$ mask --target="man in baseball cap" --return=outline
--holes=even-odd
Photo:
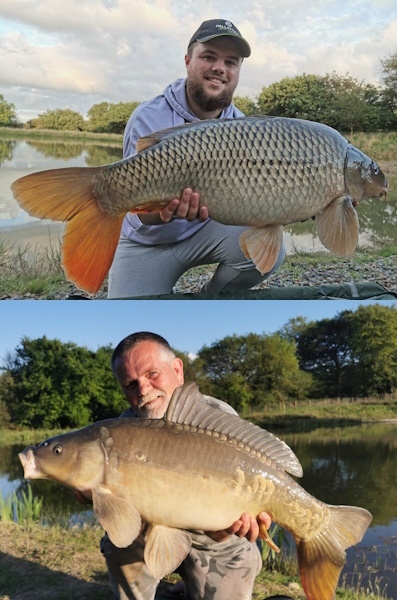
[[[203,43],[216,38],[224,36],[230,36],[234,38],[240,49],[243,57],[249,57],[251,53],[250,47],[247,41],[243,37],[235,25],[231,21],[220,19],[211,19],[203,22],[198,29],[193,35],[188,45],[188,50],[194,42],[199,42]]]
[[[180,276],[189,269],[199,265],[213,263],[218,265],[213,276],[200,289],[204,292],[239,291],[249,289],[259,284],[276,270],[284,260],[285,250],[283,246],[276,264],[270,272],[262,275],[256,268],[254,263],[246,258],[239,245],[239,237],[247,228],[222,224],[213,220],[205,204],[200,202],[199,191],[187,186],[181,192],[180,197],[172,199],[160,212],[138,215],[130,213],[124,219],[122,233],[109,275],[108,298],[126,298],[170,294]],[[155,131],[208,119],[228,119],[242,117],[243,113],[233,104],[233,95],[238,84],[240,71],[245,58],[251,55],[250,46],[233,23],[224,19],[213,19],[204,21],[190,39],[184,59],[187,74],[166,86],[162,93],[138,106],[129,120],[124,133],[124,158],[135,154],[138,139]],[[236,587],[234,597],[249,597],[248,592],[241,595]],[[253,580],[246,582],[249,589]]]

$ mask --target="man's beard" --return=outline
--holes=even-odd
[[[139,406],[137,412],[141,418],[150,418],[157,419],[163,417],[167,407],[166,395],[164,391],[160,390],[155,390],[141,397]],[[156,402],[155,406],[150,405],[150,400],[157,400],[159,396],[164,398],[164,402]]]
[[[224,89],[219,95],[215,96],[210,95],[205,92],[201,83],[197,82],[193,82],[188,79],[187,84],[187,91],[189,96],[196,104],[199,108],[205,112],[211,112],[218,109],[222,110],[230,105],[232,101],[233,92]]]

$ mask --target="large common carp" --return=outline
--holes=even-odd
[[[303,468],[290,448],[272,434],[238,417],[214,408],[203,401],[196,384],[190,383],[174,391],[164,420],[121,418],[101,421],[76,432],[53,437],[36,447],[29,447],[19,454],[26,478],[51,479],[91,496],[97,518],[116,547],[128,547],[141,531],[142,521],[149,524],[144,557],[147,566],[158,579],[175,570],[188,554],[192,540],[186,530],[218,531],[227,528],[245,512],[256,517],[261,510],[269,513],[274,521],[292,533],[296,542],[301,581],[308,600],[332,600],[346,555],[345,549],[361,540],[372,518],[364,508],[327,505],[310,495],[286,473],[301,477]]]
[[[30,215],[67,222],[63,243],[63,267],[67,277],[79,287],[91,293],[98,291],[111,265],[119,238],[123,217],[129,212],[137,213],[158,212],[173,198],[179,197],[183,188],[190,187],[200,193],[201,204],[208,206],[210,218],[225,224],[251,226],[240,238],[240,245],[247,258],[251,258],[261,273],[269,272],[277,260],[282,242],[282,226],[314,217],[319,238],[326,248],[340,256],[352,256],[357,245],[359,228],[357,214],[353,206],[363,199],[386,195],[388,182],[376,163],[352,145],[334,129],[322,124],[303,120],[272,117],[244,117],[235,119],[201,121],[154,133],[138,141],[136,155],[104,167],[56,169],[27,175],[13,183],[12,190],[17,201]]]

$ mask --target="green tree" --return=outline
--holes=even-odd
[[[13,383],[11,375],[7,372],[5,372],[0,375],[0,428],[9,424],[11,420],[7,405],[6,398],[8,391],[9,386]]]
[[[139,104],[139,102],[130,102],[126,103],[120,102],[116,104],[112,104],[107,102],[102,102],[91,107],[88,112],[88,122],[87,126],[88,130],[95,132],[122,133],[132,113]]]
[[[316,121],[324,121],[324,109],[327,105],[329,101],[328,90],[324,78],[316,75],[303,74],[292,78],[287,77],[266,87],[262,88],[258,98],[258,108],[260,113],[277,116],[306,119]]]
[[[395,118],[394,125],[397,125],[397,49],[381,60],[382,70],[382,75],[384,86],[384,91],[383,95],[384,101]]]
[[[63,343],[59,340],[50,340],[45,337],[32,340],[24,337],[14,352],[7,357],[5,371],[7,378],[1,389],[3,400],[6,404],[13,423],[36,428],[41,426],[50,427],[82,427],[92,421],[110,417],[117,417],[127,406],[124,396],[110,369],[110,357],[113,350],[108,346],[100,348],[95,352],[71,343]]]
[[[324,123],[340,131],[375,130],[387,127],[390,122],[390,114],[384,104],[380,89],[355,79],[348,74],[341,76],[334,72],[323,76],[305,74],[296,76],[292,78],[285,78],[262,89],[258,99],[259,112],[266,114],[285,117],[305,119]]]
[[[89,371],[88,376],[90,380],[90,400],[89,404],[90,410],[90,421],[96,421],[104,419],[118,417],[122,412],[128,408],[128,404],[122,391],[120,385],[113,374],[110,365],[113,348],[109,345],[98,348],[89,367]]]
[[[3,95],[0,94],[0,126],[3,127],[10,126],[12,127],[17,125],[17,117],[16,112],[15,105],[6,101]]]
[[[81,131],[85,130],[86,126],[84,119],[80,114],[70,109],[59,109],[49,110],[49,109],[44,113],[40,114],[37,118],[32,120],[31,123],[32,127],[43,129],[64,130],[74,131],[77,130]]]
[[[309,322],[297,335],[297,350],[300,367],[307,372],[311,373],[314,378],[316,395],[320,396],[339,397],[344,394],[344,384],[346,370],[351,361],[351,347],[350,343],[351,331],[350,324],[341,316],[331,319],[325,319],[315,322]]]
[[[6,399],[12,422],[36,428],[40,426],[49,427],[59,426],[64,427],[85,425],[89,419],[89,398],[85,386],[81,386],[84,375],[84,363],[90,351],[78,347],[73,344],[64,344],[58,340],[49,340],[45,337],[34,340],[24,337],[14,353],[8,356],[6,362],[6,368],[12,379],[12,384],[9,388]]]
[[[310,386],[311,378],[300,372],[295,349],[295,344],[276,334],[270,336],[251,333],[245,336],[228,336],[210,346],[204,346],[199,352],[199,356],[202,360],[204,370],[213,384],[212,394],[230,403],[238,409],[246,408],[247,404],[261,406],[268,402],[285,396],[300,398],[307,394]],[[232,398],[226,396],[230,391]],[[238,394],[242,394],[240,401]]]
[[[259,113],[258,106],[256,101],[246,96],[247,97],[233,96],[233,104],[241,111],[247,116],[251,115],[255,115]]]
[[[368,306],[361,306],[353,313],[349,312],[341,313],[344,319],[350,322],[351,336],[350,340],[355,367],[356,383],[360,396],[392,394],[397,390],[397,308],[377,304]]]
[[[352,134],[356,129],[362,131],[370,121],[371,108],[366,101],[366,86],[361,82],[347,74],[343,76],[337,74],[334,72],[325,76],[324,80],[328,93],[329,102],[324,112],[325,117],[324,122],[337,129],[344,131],[348,131]]]

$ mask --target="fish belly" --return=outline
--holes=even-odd
[[[144,521],[185,529],[221,530],[228,527],[245,512],[255,516],[264,509],[281,525],[291,529],[291,522],[296,534],[304,537],[306,530],[312,527],[313,522],[321,519],[321,503],[311,496],[280,468],[270,463],[265,465],[258,459],[230,445],[209,437],[190,433],[174,433],[166,428],[155,431],[146,428],[136,432],[133,445],[130,441],[129,453],[125,452],[114,461],[110,457],[110,463],[117,464],[117,469],[110,470],[105,483],[115,494],[124,498],[137,509]],[[116,438],[114,447],[119,446]]]
[[[121,493],[139,512],[143,520],[147,522],[185,529],[198,529],[212,531],[221,530],[229,526],[240,517],[242,513],[247,511],[254,515],[260,512],[262,504],[262,498],[258,495],[254,497],[235,481],[226,478],[220,479],[207,474],[172,472],[154,467],[134,469],[134,475],[128,474],[128,484]]]
[[[290,119],[262,119],[226,121],[193,127],[168,138],[108,171],[106,186],[110,188],[106,202],[112,197],[112,210],[133,211],[151,204],[152,209],[163,206],[171,199],[179,196],[183,188],[189,186],[200,193],[201,203],[208,206],[211,217],[226,224],[258,226],[273,223],[288,223],[308,218],[317,213],[345,190],[343,164],[346,156],[347,141],[335,131],[320,124]]]

